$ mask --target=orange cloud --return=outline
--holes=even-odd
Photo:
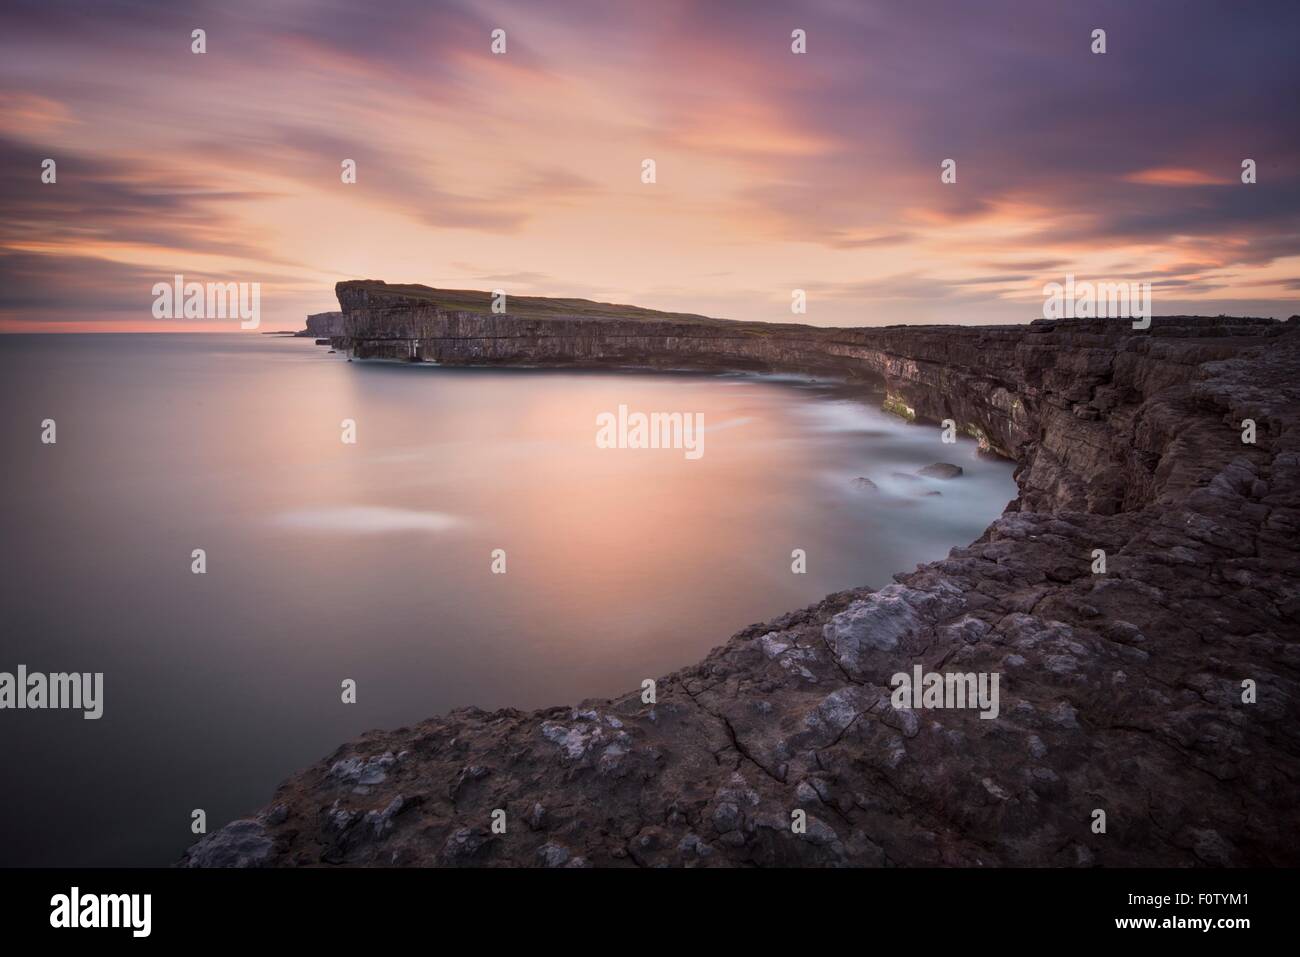
[[[0,128],[20,133],[25,137],[34,138],[46,136],[74,122],[71,112],[63,103],[46,97],[15,90],[0,90]]]
[[[1121,178],[1127,182],[1149,185],[1172,187],[1186,187],[1210,185],[1228,185],[1234,182],[1232,178],[1219,177],[1209,173],[1193,169],[1176,167],[1159,167],[1128,174]]]

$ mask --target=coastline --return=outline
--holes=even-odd
[[[340,283],[345,331],[330,346],[377,357],[405,350],[444,364],[584,366],[633,361],[722,369],[735,362],[786,371],[835,370],[881,383],[890,402],[928,423],[951,417],[962,431],[1017,462],[1018,497],[978,540],[877,590],[854,589],[739,632],[697,664],[657,678],[653,706],[640,693],[530,712],[463,709],[402,729],[366,733],[283,783],[263,810],[203,838],[184,857],[189,866],[440,865],[612,866],[837,865],[1279,866],[1300,863],[1285,837],[1297,826],[1297,619],[1300,614],[1300,344],[1296,322],[1158,316],[1146,333],[1103,319],[995,327],[767,328],[696,318],[514,317],[452,311],[369,283]],[[918,666],[1001,673],[1002,716],[989,722],[968,711],[899,711],[889,706],[888,676]],[[1250,417],[1259,426],[1255,444],[1242,443],[1240,421]],[[1241,702],[1242,680],[1258,683],[1257,703]],[[1096,548],[1109,557],[1104,575],[1090,569]],[[806,831],[791,833],[795,810],[806,812]],[[1095,810],[1105,811],[1109,831],[1092,830]],[[494,811],[505,811],[505,833],[493,829]]]

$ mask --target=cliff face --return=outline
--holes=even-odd
[[[308,315],[306,319],[306,329],[300,335],[309,337],[326,338],[342,334],[344,328],[342,311],[328,312]]]
[[[203,839],[186,855],[189,865],[350,863],[355,864],[721,865],[732,864],[1299,865],[1300,697],[1300,339],[1295,322],[1159,317],[1145,333],[1116,321],[1066,321],[1014,327],[838,329],[750,324],[661,315],[514,316],[442,308],[421,293],[388,294],[379,283],[342,283],[344,334],[335,344],[356,354],[455,363],[639,365],[813,370],[882,380],[890,408],[932,423],[946,418],[1018,464],[1019,497],[979,540],[876,591],[855,590],[740,632],[698,664],[657,680],[655,704],[643,703],[640,688],[618,698],[535,712],[462,710],[401,730],[369,733],[283,784],[267,810]],[[890,704],[890,676],[921,670],[1000,674],[1000,715],[985,721],[973,710],[897,710]],[[1256,422],[1256,442],[1242,442],[1242,419]],[[491,830],[496,809],[506,811],[506,833]],[[807,815],[804,831],[791,830],[794,811]],[[1094,571],[1096,549],[1105,552],[1105,572]]]

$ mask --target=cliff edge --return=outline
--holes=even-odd
[[[879,380],[892,410],[924,422],[950,418],[989,449],[1015,459],[1020,496],[980,539],[877,590],[856,589],[737,633],[699,663],[657,679],[653,705],[641,692],[533,712],[462,709],[409,728],[367,733],[283,783],[264,810],[202,839],[185,854],[186,866],[432,865],[643,866],[807,865],[1300,866],[1300,544],[1300,337],[1297,321],[1159,316],[1145,332],[1119,320],[1071,320],[1015,326],[834,329],[743,323],[566,300],[512,300],[506,315],[492,314],[489,294],[340,282],[343,334],[333,344],[353,354],[458,364],[581,365],[802,370]],[[890,702],[890,675],[922,670],[1001,674],[1000,714],[987,721],[975,710],[896,710]],[[506,832],[493,830],[495,810],[505,811]],[[1254,442],[1243,441],[1244,419],[1254,422]]]

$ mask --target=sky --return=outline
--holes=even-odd
[[[1150,282],[1154,314],[1300,314],[1300,3],[1192,0],[1098,2],[1043,0],[587,0],[88,2],[5,0],[0,22],[0,331],[236,331],[236,321],[153,319],[155,282],[260,282],[262,331],[302,328],[305,314],[336,309],[334,282],[359,278],[583,298],[742,319],[836,325],[1027,322],[1042,315],[1044,284],[1065,279]],[[807,314],[791,314],[794,289],[806,291]],[[1256,160],[1257,183],[1240,181],[1245,158]],[[791,52],[793,30],[806,31],[806,54]],[[192,53],[192,30],[206,31],[206,53]],[[492,31],[505,30],[506,53],[492,53]],[[42,182],[42,160],[55,159],[56,182]],[[956,160],[956,182],[941,181],[944,160]],[[341,181],[345,159],[356,161],[356,183]],[[1096,28],[1105,29],[1106,53],[1092,52]],[[655,182],[643,182],[643,160],[655,160]]]

